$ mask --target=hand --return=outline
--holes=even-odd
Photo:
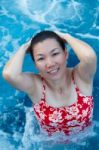
[[[30,53],[30,49],[31,41],[30,39],[26,44],[26,49],[27,49],[26,53]]]
[[[22,45],[20,48],[25,50],[27,54],[28,52],[29,54],[30,43],[31,45],[31,40],[29,40],[29,41]]]
[[[54,31],[59,37],[60,35],[60,39],[61,37],[65,43],[66,42],[67,43],[66,37],[70,34],[66,33],[63,33],[59,31]]]

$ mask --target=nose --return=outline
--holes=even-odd
[[[53,60],[52,60],[50,57],[46,59],[46,68],[52,67],[54,64]]]

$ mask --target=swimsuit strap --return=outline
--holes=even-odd
[[[75,82],[74,75],[74,71],[72,71],[72,79],[75,86],[76,91],[77,91],[78,93],[79,89],[76,83]]]
[[[42,96],[41,100],[45,101],[46,99],[46,90],[45,81],[43,77],[41,75],[42,85]],[[78,89],[77,84],[75,82],[74,75],[74,71],[72,71],[72,78],[77,94],[79,90],[79,87]]]
[[[45,91],[46,91],[44,78],[42,77],[41,76],[42,84],[42,96],[41,100],[45,101],[45,94],[46,96]]]

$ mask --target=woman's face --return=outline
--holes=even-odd
[[[47,79],[56,80],[62,78],[63,73],[65,72],[66,67],[65,63],[66,65],[66,59],[67,53],[64,51],[62,49],[58,42],[54,39],[47,39],[34,45],[34,49],[33,52],[36,66],[40,72],[40,73],[43,77]]]

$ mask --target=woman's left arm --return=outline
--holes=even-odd
[[[92,47],[85,42],[74,37],[69,34],[65,34],[60,32],[57,32],[61,37],[62,38],[69,44],[74,51],[80,61],[80,62],[75,68],[76,71],[80,78],[81,78],[87,82],[89,81],[90,82],[93,78],[96,71],[96,67],[97,59],[95,52]]]

